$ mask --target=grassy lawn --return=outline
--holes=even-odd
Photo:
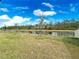
[[[55,37],[48,35],[41,35],[39,36],[31,34],[25,33],[2,33],[4,32],[0,33],[0,59],[79,59],[79,40],[78,38],[68,37]]]

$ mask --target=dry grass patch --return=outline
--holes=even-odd
[[[71,53],[69,49],[66,48],[68,48],[66,44],[65,46],[65,43],[59,39],[62,39],[62,37],[58,38],[60,37],[53,37],[49,35],[42,35],[41,37],[33,35],[34,34],[22,33],[0,33],[0,59],[72,59],[72,57]]]

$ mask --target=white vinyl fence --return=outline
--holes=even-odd
[[[52,32],[52,35],[55,36],[69,36],[70,37],[75,35],[74,32]]]
[[[78,37],[79,39],[79,29],[74,32],[75,33],[75,37]]]

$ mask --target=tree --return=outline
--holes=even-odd
[[[5,31],[7,29],[5,24],[4,29]]]
[[[15,27],[17,31],[19,28],[18,24],[16,22]]]
[[[41,31],[43,28],[44,20],[44,16],[42,16],[44,15],[40,16],[39,28]]]

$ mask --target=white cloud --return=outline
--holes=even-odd
[[[25,24],[27,25],[35,25],[40,23],[40,19],[35,19],[35,21],[30,21]],[[44,19],[44,23],[49,23],[51,21]]]
[[[30,21],[31,18],[24,18],[20,16],[14,16],[13,18],[8,21],[3,23],[0,27],[2,27],[6,25],[7,26],[13,26],[17,23],[18,24],[22,23],[26,21],[26,22]]]
[[[41,16],[43,13],[44,12],[39,9],[36,10],[35,11],[34,9],[33,14],[37,16]]]
[[[0,8],[0,10],[4,12],[8,12],[9,10],[6,8]]]
[[[48,7],[49,7],[52,11],[54,6],[52,4],[48,3],[44,3],[46,2],[42,3],[44,5]]]
[[[12,20],[12,22],[17,23],[21,23],[25,21],[29,21],[31,19],[29,18],[25,18],[18,16],[14,16]]]
[[[12,4],[8,4],[6,3],[0,2],[0,5],[7,6],[12,6]]]
[[[40,19],[36,19],[35,23],[38,24],[40,21]],[[44,22],[48,23],[50,21],[45,19],[44,18]]]
[[[35,11],[34,9],[33,14],[37,16],[43,16],[41,15],[48,16],[52,16],[56,14],[56,12],[54,11],[43,11],[39,9],[36,10]]]
[[[77,8],[74,7],[70,8],[70,11],[74,12],[76,9]]]
[[[5,23],[6,26],[11,26],[16,24],[17,23],[22,23],[26,21],[30,21],[31,18],[24,18],[19,16],[15,16],[12,18],[13,19]]]
[[[70,12],[60,10],[57,12],[65,14],[69,13]]]
[[[50,8],[53,8],[54,6],[52,4],[48,3],[41,3],[44,5]]]
[[[26,6],[24,7],[16,7],[12,9],[15,9],[19,10],[24,9],[28,9],[30,8]]]
[[[45,16],[52,16],[56,14],[56,12],[54,11],[46,11],[44,12],[43,12]]]
[[[1,14],[0,19],[5,20],[10,20],[9,16],[7,15],[2,15]]]
[[[70,7],[73,7],[73,4],[71,2]]]
[[[76,5],[75,5],[71,3],[70,6],[70,10],[71,12],[75,12],[76,10]]]

